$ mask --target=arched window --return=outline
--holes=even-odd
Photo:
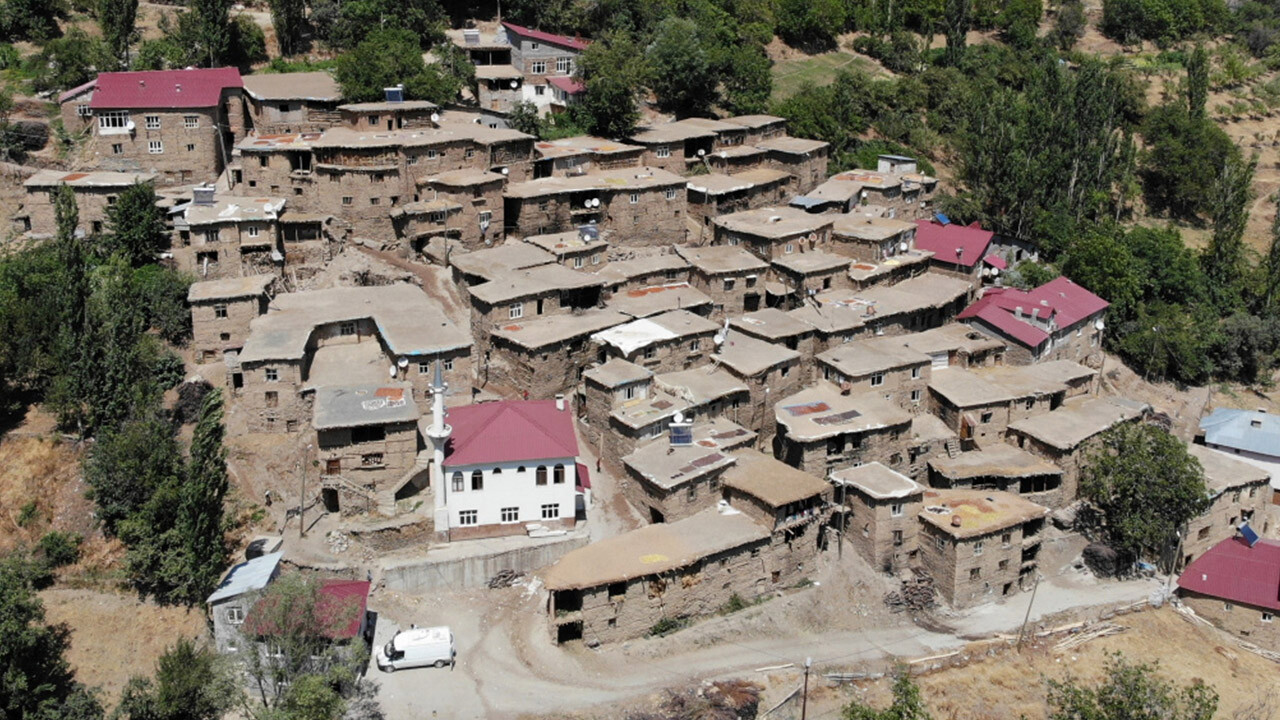
[[[456,470],[452,475],[452,492],[462,492],[464,489],[464,477],[462,473]]]
[[[499,467],[495,467],[492,471],[491,475],[498,475],[502,473],[502,469]]]
[[[471,489],[474,491],[483,490],[484,479],[482,471],[478,470],[474,470],[471,475]]]
[[[541,466],[541,465],[536,468],[536,486],[545,486],[547,483],[547,470],[546,466]]]
[[[554,484],[563,484],[565,481],[565,466],[562,464],[558,464],[554,466]]]
[[[517,473],[522,474],[526,473],[526,467],[524,466],[519,466],[517,469]]]

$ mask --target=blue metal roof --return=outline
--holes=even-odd
[[[1220,408],[1200,420],[1200,429],[1205,433],[1205,443],[1255,453],[1280,459],[1280,416],[1270,414],[1265,412]]]
[[[789,203],[791,206],[804,208],[807,209],[825,204],[829,201],[821,198],[817,198],[806,196],[798,196],[791,199]]]
[[[234,566],[207,600],[209,604],[264,588],[274,578],[282,556],[282,552],[276,552],[252,559]]]

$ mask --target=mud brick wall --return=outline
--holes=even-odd
[[[416,461],[418,438],[416,422],[388,424],[384,427],[384,439],[356,442],[353,438],[359,435],[360,429],[338,428],[317,431],[317,456],[321,473],[339,475],[357,485],[381,491],[401,479]],[[337,472],[329,473],[331,462],[337,462]]]
[[[419,196],[430,200],[432,191],[438,192],[438,197],[461,205],[460,211],[450,213],[446,223],[448,232],[462,242],[469,252],[500,242],[504,225],[504,203],[502,193],[505,184],[504,180],[495,180],[472,187],[452,187],[437,183],[430,183],[419,192]],[[487,214],[488,229],[482,232],[480,225],[481,216]]]
[[[174,262],[179,269],[202,280],[209,280],[265,274],[279,274],[282,268],[271,256],[272,250],[282,251],[276,222],[269,221],[252,223],[222,223],[215,226],[201,226],[180,234],[172,249]],[[250,226],[258,228],[258,238],[248,237]],[[209,240],[211,231],[217,231],[217,240]],[[248,241],[249,247],[241,246]]]
[[[473,385],[471,348],[467,347],[430,355],[420,355],[406,356],[408,366],[400,371],[397,380],[411,383],[414,400],[426,411],[427,406],[421,403],[429,400],[431,396],[430,390],[434,377],[434,364],[437,359],[443,363],[442,372],[443,378],[448,388],[445,395],[468,400]]]
[[[674,522],[695,514],[716,504],[720,498],[721,477],[725,469],[721,469],[684,480],[678,485],[669,489],[661,487],[643,477],[628,465],[622,479],[622,490],[629,503],[650,522]],[[660,438],[651,442],[666,443],[666,439]]]
[[[907,455],[910,444],[910,422],[858,433],[849,433],[838,436],[844,442],[829,443],[827,439],[809,442],[800,442],[787,437],[784,428],[780,426],[775,440],[782,448],[781,458],[786,462],[816,477],[825,478],[832,471],[854,466],[859,463],[878,462],[894,470],[905,474],[908,466]]]
[[[921,565],[933,577],[936,590],[953,608],[960,609],[990,601],[1022,590],[1020,577],[1024,568],[1033,569],[1036,564],[1033,559],[1024,564],[1022,560],[1023,548],[1039,544],[1039,536],[1024,539],[1022,526],[1018,525],[971,538],[956,539],[931,525],[922,523],[924,529],[919,538]],[[1007,533],[1008,543],[1003,542]]]
[[[528,349],[499,338],[493,338],[493,348],[479,368],[479,385],[484,388],[491,382],[515,392],[528,391],[530,399],[551,399],[557,394],[569,394],[578,383],[583,370],[596,359],[587,335],[564,342],[555,343],[535,349]]]
[[[220,108],[192,108],[179,111],[167,109],[138,109],[130,111],[130,118],[135,124],[135,131],[116,134],[101,134],[96,120],[92,125],[92,136],[88,142],[87,162],[96,169],[120,171],[148,171],[159,173],[158,184],[169,185],[214,181],[224,166],[224,158],[230,157],[232,147],[218,131],[218,124],[225,124],[226,117]],[[157,117],[161,126],[157,129],[147,129],[147,116]],[[150,153],[150,145],[154,141],[161,143],[162,153]],[[226,99],[227,105],[238,109],[240,100],[236,97]],[[186,128],[186,117],[196,118],[197,128]]]
[[[740,425],[755,431],[758,435],[758,446],[767,447],[772,440],[777,425],[773,407],[778,399],[788,397],[800,391],[807,382],[801,360],[795,359],[771,368],[759,375],[743,377],[726,365],[721,366],[743,382],[748,388],[749,397],[746,407],[739,410]]]
[[[647,369],[656,374],[684,370],[704,365],[710,362],[710,356],[715,349],[713,338],[715,331],[707,331],[653,343],[645,347],[634,351],[629,355],[625,355],[615,346],[607,344],[602,347],[603,352],[612,357],[619,357]]]
[[[264,296],[194,302],[191,307],[192,325],[192,344],[197,362],[209,362],[221,358],[224,349],[242,347],[248,336],[250,322],[255,318],[266,313],[268,299]],[[225,317],[218,317],[220,308],[225,311]]]
[[[282,134],[302,132],[316,132],[340,125],[342,121],[341,114],[336,108],[336,104],[307,101],[296,101],[256,100],[252,98],[247,98],[250,123],[254,131],[260,134]]]
[[[1274,619],[1275,611],[1253,606],[1228,603],[1220,599],[1187,591],[1179,590],[1184,602],[1199,616],[1208,620],[1221,629],[1266,649],[1280,652],[1280,624]],[[1272,619],[1264,621],[1264,612]]]
[[[816,364],[824,379],[839,383],[847,382],[851,385],[853,394],[874,393],[881,396],[913,414],[921,413],[928,404],[928,384],[931,378],[931,365],[927,360],[910,366],[891,368],[879,373],[880,382],[877,386],[872,383],[877,373],[854,376],[845,375],[834,366],[820,358],[815,358]],[[912,400],[913,392],[918,399]]]
[[[844,499],[847,515],[845,537],[855,549],[873,568],[889,572],[915,565],[919,547],[920,522],[917,516],[923,507],[923,494],[903,498],[875,499],[855,488],[846,486],[847,495]],[[895,516],[892,509],[896,506],[901,508],[900,514]],[[840,498],[841,489],[837,488],[835,497]],[[895,538],[895,532],[901,536]]]
[[[76,227],[87,236],[105,232],[108,227],[108,208],[125,188],[92,188],[72,187],[77,205],[79,223]],[[54,188],[42,187],[38,188],[27,188],[21,212],[30,219],[30,232],[37,234],[52,235],[57,231],[56,215],[52,199]]]
[[[690,271],[690,285],[710,297],[713,303],[710,319],[719,321],[726,317],[762,309],[765,305],[764,294],[765,270],[724,273],[708,273],[693,267]]]
[[[1212,503],[1206,512],[1188,522],[1186,538],[1183,543],[1182,560],[1197,558],[1219,542],[1237,534],[1236,526],[1247,519],[1258,534],[1267,536],[1271,525],[1268,513],[1273,492],[1268,482],[1264,480],[1224,491]]]
[[[596,220],[602,232],[613,232],[612,238],[617,247],[643,247],[667,245],[683,240],[685,234],[686,194],[682,183],[668,186],[599,193],[600,207],[595,213],[575,213],[582,208],[572,206],[569,192],[561,192],[526,198],[511,198],[507,200],[504,220],[508,234],[519,237],[570,231],[592,219]],[[667,198],[668,190],[674,191],[673,197]],[[634,194],[636,201],[630,202]]]
[[[300,430],[311,419],[311,397],[301,397],[299,390],[302,386],[302,362],[273,360],[259,363],[243,364],[240,370],[244,386],[233,393],[235,404],[244,411],[250,432],[292,432]],[[268,369],[275,369],[278,378],[275,382],[266,379]]]
[[[768,151],[766,165],[768,167],[790,173],[796,178],[794,188],[796,194],[805,194],[812,190],[828,178],[828,154],[826,149],[819,149],[804,156],[800,156],[777,151]]]

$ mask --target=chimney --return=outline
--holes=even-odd
[[[1037,307],[1031,309],[1031,317],[1033,321],[1038,320],[1039,316],[1039,308]]]
[[[556,407],[557,411],[563,411],[566,409],[565,398],[564,394],[556,394],[555,399]]]
[[[952,514],[950,523],[952,527],[957,527],[957,528],[962,526],[962,518],[958,515]]]
[[[192,204],[198,206],[210,206],[214,205],[215,200],[215,187],[210,185],[202,185],[193,188],[193,199]]]
[[[1021,319],[1023,316],[1023,306],[1015,306],[1015,314],[1017,318]]]

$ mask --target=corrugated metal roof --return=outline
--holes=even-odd
[[[1222,408],[1218,408],[1200,421],[1200,428],[1205,434],[1206,444],[1247,451],[1274,458],[1280,458],[1280,417],[1264,412]]]
[[[230,570],[216,589],[207,599],[207,603],[213,603],[264,588],[275,577],[283,552],[277,552],[258,557],[236,565]]]
[[[445,467],[450,467],[576,457],[579,451],[573,424],[573,414],[568,408],[558,411],[554,400],[505,401],[450,408],[447,421],[454,431],[447,447]]]
[[[106,73],[100,73],[97,79],[97,87],[89,105],[94,109],[206,108],[219,106],[223,89],[244,87],[237,68],[224,67],[220,68]]]
[[[1220,542],[1187,566],[1178,580],[1179,588],[1232,602],[1272,610],[1280,610],[1280,542],[1273,540],[1261,540],[1251,548],[1238,536]]]
[[[976,226],[943,225],[929,220],[917,220],[916,248],[934,252],[940,261],[956,264],[965,267],[971,267],[983,257],[993,238],[993,233]]]

